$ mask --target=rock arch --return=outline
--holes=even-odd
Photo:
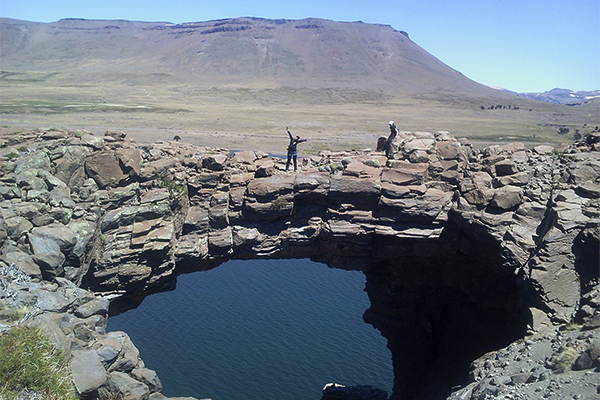
[[[543,146],[529,150],[519,143],[474,150],[469,143],[446,134],[400,132],[385,154],[369,151],[323,152],[298,174],[285,173],[282,162],[263,153],[247,151],[231,155],[228,150],[203,148],[176,141],[142,145],[129,141],[121,132],[108,132],[104,138],[52,131],[32,133],[27,144],[39,148],[21,159],[12,170],[14,185],[4,185],[2,192],[13,211],[31,206],[29,199],[51,210],[54,222],[50,229],[25,229],[25,235],[16,235],[16,221],[11,222],[9,234],[31,248],[31,268],[44,278],[63,277],[110,300],[112,313],[134,306],[146,295],[173,288],[179,273],[212,268],[229,259],[261,258],[310,258],[336,268],[363,270],[367,278],[367,291],[372,303],[364,318],[387,337],[394,361],[395,381],[393,399],[446,397],[454,385],[462,384],[471,361],[486,352],[507,345],[531,331],[591,315],[581,308],[583,298],[598,281],[597,260],[600,190],[600,153],[592,146],[571,147],[567,156],[547,152]],[[57,246],[61,261],[46,256],[48,247]]]

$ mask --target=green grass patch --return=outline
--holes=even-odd
[[[0,337],[0,398],[7,400],[18,399],[23,393],[34,392],[41,394],[45,400],[74,400],[78,399],[71,384],[70,372],[66,358],[43,334],[39,329],[23,327],[14,328]]]
[[[43,72],[20,72],[6,71],[2,70],[4,71],[0,71],[0,81],[10,82],[29,83],[37,83],[44,82],[49,79],[59,74],[56,72],[47,73]]]

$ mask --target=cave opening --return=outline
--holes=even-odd
[[[528,288],[528,282],[517,279],[518,266],[505,263],[498,245],[481,236],[468,234],[451,223],[438,241],[414,242],[408,252],[399,252],[397,257],[372,258],[369,269],[365,273],[367,280],[366,290],[372,305],[365,314],[365,320],[380,330],[388,340],[388,346],[392,352],[395,376],[394,387],[390,400],[431,400],[446,399],[452,391],[468,384],[471,362],[486,353],[500,349],[525,336],[532,323],[532,317],[523,294]],[[383,239],[373,247],[390,245]]]
[[[391,393],[394,378],[391,357],[386,340],[379,331],[363,321],[362,315],[370,305],[365,289],[365,277],[362,272],[337,269],[305,259],[282,260],[237,260],[229,261],[209,270],[179,275],[176,290],[149,296],[136,308],[109,318],[108,329],[126,331],[138,348],[147,367],[156,370],[164,386],[162,393],[168,396],[191,396],[230,400],[241,399],[320,399],[322,386],[330,382],[351,385],[374,385]]]

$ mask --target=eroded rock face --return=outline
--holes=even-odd
[[[36,131],[3,139],[0,185],[0,217],[1,265],[17,267],[34,279],[60,280],[93,293],[87,302],[75,302],[59,290],[43,296],[44,311],[67,314],[66,321],[87,321],[107,312],[106,301],[94,300],[94,295],[111,299],[110,312],[115,313],[139,303],[147,294],[174,288],[178,273],[209,269],[232,258],[310,258],[338,268],[363,270],[367,278],[367,290],[372,304],[364,319],[383,332],[392,351],[395,375],[393,399],[444,397],[469,374],[469,363],[486,352],[508,345],[531,331],[543,332],[573,321],[595,326],[600,302],[597,296],[600,211],[600,154],[594,144],[579,143],[560,156],[539,148],[530,151],[519,143],[476,150],[465,140],[457,140],[447,133],[400,133],[385,154],[368,151],[336,153],[322,152],[296,173],[286,173],[284,162],[259,152],[242,152],[232,157],[226,149],[209,149],[178,142],[138,145],[116,131],[99,138],[86,133]],[[100,396],[121,395],[128,390],[143,399],[161,388],[138,360],[140,354],[124,348],[126,341],[80,322],[64,326],[85,351],[94,348],[107,375],[96,368],[93,381],[78,381],[85,392],[97,389]],[[78,360],[91,353],[77,353]]]

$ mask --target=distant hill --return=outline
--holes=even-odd
[[[320,19],[288,20],[271,20],[255,18],[238,18],[223,20],[177,24],[165,22],[135,22],[129,21],[65,19],[52,23],[39,23],[5,19],[0,21],[2,65],[3,71],[62,71],[69,80],[73,75],[83,79],[121,80],[126,79],[149,80],[207,85],[231,85],[257,87],[348,87],[406,94],[432,94],[442,92],[479,97],[507,97],[507,95],[477,83],[444,64],[410,40],[408,34],[388,26],[353,22],[337,22]]]
[[[600,90],[588,91],[574,91],[567,89],[556,88],[542,93],[518,93],[519,96],[525,97],[536,100],[554,104],[558,104],[577,105],[600,97]]]

